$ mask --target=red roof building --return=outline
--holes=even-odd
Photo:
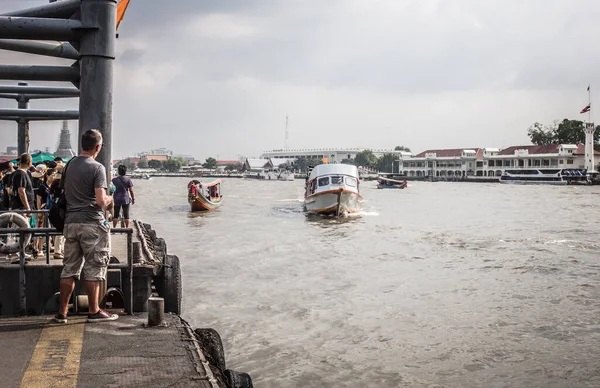
[[[400,168],[407,176],[436,177],[464,177],[468,176],[495,177],[500,176],[507,169],[563,169],[584,169],[585,144],[551,144],[549,145],[535,145],[513,146],[500,150],[496,148],[471,148],[437,149],[427,150],[412,156],[401,156]],[[594,155],[600,155],[599,151],[594,151]]]

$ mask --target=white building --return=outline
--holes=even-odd
[[[314,149],[297,149],[277,150],[267,151],[263,152],[261,158],[270,159],[275,163],[275,159],[295,159],[301,157],[311,159],[317,159],[322,160],[327,158],[329,163],[341,163],[342,160],[355,158],[357,153],[367,150],[367,148],[318,148]],[[398,151],[387,149],[370,149],[374,154],[375,156],[380,157],[387,153],[396,155],[400,157],[404,151]]]
[[[585,169],[585,145],[581,144],[575,145],[571,144],[536,145],[514,146],[500,150],[496,148],[471,148],[428,150],[422,152],[414,156],[404,153],[398,162],[400,170],[408,176],[423,177],[465,177],[469,176],[486,177],[500,177],[505,169],[545,168],[560,169],[564,168]],[[599,155],[600,153],[595,150],[594,155]]]

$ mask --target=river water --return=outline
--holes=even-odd
[[[600,187],[519,186],[490,184],[412,182],[406,190],[376,190],[374,182],[364,182],[362,189],[366,207],[360,216],[341,220],[306,217],[302,210],[303,181],[275,182],[232,179],[223,181],[224,202],[219,210],[205,214],[189,214],[186,198],[187,178],[157,178],[147,181],[135,181],[136,201],[132,217],[151,224],[167,241],[169,252],[181,258],[184,286],[184,317],[195,327],[213,327],[223,336],[228,367],[250,373],[257,387],[279,388],[294,387],[600,387],[600,273],[598,212]]]

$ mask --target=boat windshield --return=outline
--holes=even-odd
[[[341,176],[331,176],[331,184],[334,185],[341,185],[343,182],[343,177]]]
[[[352,177],[347,177],[345,178],[345,182],[348,186],[355,187],[356,187],[357,183],[357,182],[356,178]]]
[[[329,177],[323,177],[318,179],[318,187],[325,186],[329,185]]]

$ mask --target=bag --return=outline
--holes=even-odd
[[[65,167],[62,175],[59,187],[56,193],[52,199],[52,202],[49,209],[48,218],[51,224],[57,231],[62,233],[64,229],[66,214],[67,203],[65,193],[65,183],[67,168],[70,162],[70,160]]]
[[[43,182],[38,190],[39,193],[39,190],[44,190],[46,194],[46,199],[45,204],[42,205],[42,208],[48,210],[51,208],[52,204],[52,196],[50,192],[50,188],[44,183]]]
[[[55,227],[58,232],[63,232],[64,228],[66,213],[66,197],[64,192],[64,188],[60,188],[58,193],[54,197],[48,213],[48,218],[52,226]]]

